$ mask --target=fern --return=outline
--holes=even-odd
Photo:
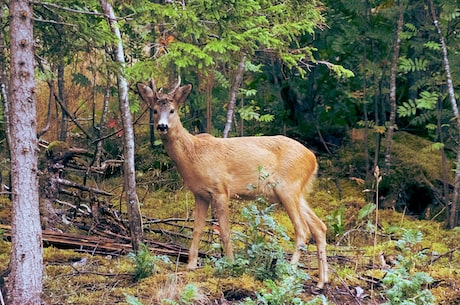
[[[229,80],[226,78],[224,74],[219,71],[215,70],[214,73],[214,78],[217,84],[222,87],[225,88],[229,88],[230,86]]]
[[[409,100],[407,101],[402,103],[402,105],[398,106],[397,111],[398,115],[401,117],[407,117],[414,116],[416,115],[417,107],[417,106],[414,100]]]
[[[417,107],[420,109],[434,110],[437,102],[438,100],[439,94],[436,92],[432,92],[424,91],[420,93],[420,98],[416,100],[417,104]]]
[[[430,50],[437,51],[441,50],[441,44],[433,41],[429,41],[425,43],[424,46],[425,47]]]
[[[401,72],[405,73],[421,71],[425,71],[428,65],[428,60],[421,58],[414,58],[416,59],[407,58],[403,56],[399,59],[399,63],[398,67]]]
[[[432,92],[424,91],[420,93],[420,98],[413,100],[409,100],[402,103],[402,105],[398,106],[397,110],[399,117],[410,117],[415,116],[411,123],[413,125],[421,125],[425,124],[431,120],[434,114],[434,113],[431,111],[435,109],[439,96],[438,92]],[[423,112],[417,115],[417,110],[426,110],[429,112]]]

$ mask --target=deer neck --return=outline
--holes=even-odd
[[[170,158],[180,167],[188,158],[195,155],[195,137],[186,130],[181,124],[177,124],[177,125],[170,129],[167,134],[160,136],[166,151]]]

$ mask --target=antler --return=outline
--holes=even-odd
[[[157,92],[157,89],[156,84],[154,78],[152,78],[151,81],[151,87],[153,91],[153,92]]]
[[[173,90],[170,91],[173,92],[174,92],[179,88],[181,83],[181,78],[179,74],[177,84],[175,86]]]

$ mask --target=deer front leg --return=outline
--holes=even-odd
[[[194,269],[197,267],[198,253],[199,245],[201,236],[204,230],[208,208],[209,206],[209,202],[195,195],[194,225],[192,237],[192,242],[189,251],[189,258],[187,268],[190,269]]]
[[[214,197],[212,203],[212,208],[213,208],[218,221],[219,226],[219,230],[220,236],[226,257],[231,261],[235,260],[234,259],[232,245],[230,237],[231,230],[229,220],[228,196],[223,194]]]

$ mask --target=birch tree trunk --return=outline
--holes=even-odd
[[[224,130],[223,135],[224,138],[227,138],[230,130],[233,118],[235,105],[236,104],[236,100],[239,88],[242,82],[245,67],[246,55],[244,55],[239,64],[238,67],[235,79],[235,81],[232,87],[231,86],[230,96],[227,113],[227,119]]]
[[[120,33],[113,8],[106,0],[100,0],[102,9],[112,31],[116,36],[118,41],[116,47],[116,62],[120,63],[120,68],[117,74],[119,98],[119,107],[123,125],[124,161],[124,181],[131,238],[133,248],[136,253],[143,241],[142,219],[140,211],[139,202],[136,190],[134,151],[135,147],[134,142],[134,133],[128,98],[128,87],[127,82],[124,76],[124,68],[125,64],[123,47]]]
[[[445,67],[447,82],[447,86],[449,95],[449,99],[454,115],[458,134],[457,137],[457,143],[460,143],[460,119],[459,112],[455,96],[454,88],[451,74],[446,43],[439,24],[435,10],[434,5],[432,0],[429,0],[430,13],[431,13],[435,27],[439,35],[443,57],[444,69]],[[460,145],[458,145],[456,155],[456,166],[455,173],[454,190],[451,207],[449,212],[448,227],[453,228],[457,226],[458,220],[458,207],[460,188]]]
[[[397,100],[396,93],[396,85],[397,67],[400,50],[401,39],[400,38],[400,34],[402,30],[404,22],[404,9],[402,3],[401,5],[398,0],[399,11],[399,15],[397,24],[397,28],[395,33],[394,44],[394,51],[392,59],[391,71],[390,82],[390,107],[391,107],[389,120],[389,124],[386,137],[386,144],[385,161],[386,173],[388,174],[390,170],[391,162],[391,158],[392,142],[395,128],[396,114],[396,104]]]
[[[12,251],[10,265],[11,269],[8,286],[8,304],[18,305],[41,304],[43,260],[42,235],[40,223],[39,206],[39,194],[37,170],[38,156],[35,85],[34,72],[34,47],[32,13],[32,1],[17,0],[9,2],[10,16],[10,47],[11,53],[9,95],[9,118],[12,191],[13,210],[12,217]]]

